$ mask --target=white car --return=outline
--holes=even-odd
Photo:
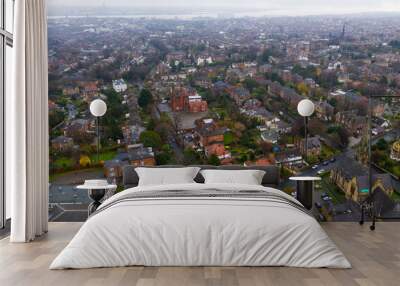
[[[322,169],[318,171],[317,173],[318,175],[322,175],[327,172],[326,171],[325,169],[324,169]]]

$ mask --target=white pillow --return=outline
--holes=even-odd
[[[134,169],[137,173],[139,178],[138,186],[159,185],[172,184],[176,184],[195,183],[194,179],[201,168],[195,167],[171,168],[147,168],[139,167]]]
[[[209,169],[211,170],[203,170],[199,173],[201,173],[205,180],[205,184],[216,183],[226,183],[254,185],[261,185],[264,176],[266,172],[261,170],[215,170]]]

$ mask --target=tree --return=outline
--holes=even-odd
[[[376,145],[379,150],[387,150],[389,148],[389,144],[387,142],[384,138],[383,138],[379,139],[379,140]]]
[[[261,63],[265,63],[269,61],[270,56],[273,56],[273,54],[271,50],[269,49],[265,49],[267,50],[264,50],[262,54],[260,59]]]
[[[49,128],[51,129],[58,125],[60,123],[64,120],[64,112],[63,112],[59,110],[55,110],[51,112],[49,112]]]
[[[125,116],[129,111],[127,105],[121,104],[122,96],[113,90],[110,89],[103,91],[107,98],[107,112],[104,117],[102,117],[100,122],[101,126],[104,126],[104,136],[102,136],[103,140],[105,138],[115,140],[123,138],[121,127],[122,123],[126,120]]]
[[[199,153],[197,152],[192,148],[187,148],[186,150],[185,148],[183,155],[184,155],[183,162],[184,165],[197,164],[202,164],[204,163]]]
[[[300,94],[304,95],[308,95],[309,91],[309,89],[305,83],[300,83],[296,85],[296,89]]]
[[[81,155],[79,161],[80,166],[85,167],[89,167],[91,165],[91,161],[89,157],[90,156],[85,155]]]
[[[208,159],[208,164],[212,165],[219,166],[221,163],[218,157],[214,154],[212,154]]]
[[[343,147],[346,147],[349,143],[349,137],[350,137],[349,133],[345,128],[341,127],[338,129],[338,133],[340,140],[340,142]]]
[[[243,81],[244,86],[251,92],[253,92],[254,89],[258,87],[259,87],[259,85],[257,81],[249,77],[245,77],[247,78]]]
[[[169,144],[164,144],[161,148],[161,152],[157,153],[155,157],[158,166],[159,165],[164,165],[169,164],[171,163],[173,159],[173,155],[172,150]]]
[[[138,101],[139,106],[145,109],[149,106],[150,103],[152,103],[153,99],[152,95],[150,91],[146,89],[142,89],[139,96]]]
[[[157,132],[153,131],[145,131],[140,134],[140,140],[143,144],[146,147],[150,147],[158,149],[161,148],[162,144],[162,141],[160,136]]]

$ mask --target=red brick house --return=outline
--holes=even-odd
[[[175,88],[171,90],[171,97],[170,101],[171,109],[175,112],[187,111],[188,112],[207,112],[208,108],[207,102],[203,100],[201,96],[194,90],[182,87],[178,87],[180,88]]]
[[[199,144],[204,150],[206,156],[209,157],[215,155],[220,159],[222,164],[228,164],[231,160],[231,154],[225,149],[224,142],[224,137],[225,129],[218,127],[212,119],[205,119],[197,122],[196,133],[198,140]]]

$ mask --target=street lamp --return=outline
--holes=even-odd
[[[308,154],[308,133],[307,135],[308,127],[308,118],[313,114],[315,110],[315,106],[313,102],[312,101],[308,99],[305,99],[300,101],[297,107],[298,112],[303,118],[304,116],[305,130],[305,145],[304,143],[305,151],[305,157],[307,160]]]
[[[100,142],[99,125],[99,118],[103,116],[106,112],[107,110],[107,106],[105,102],[103,100],[99,99],[95,99],[95,100],[91,102],[90,107],[90,111],[92,115],[96,117],[96,125],[97,145],[97,163],[99,163],[99,147]]]

